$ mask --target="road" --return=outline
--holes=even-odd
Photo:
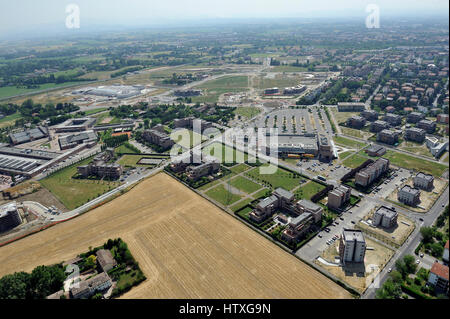
[[[374,299],[377,288],[382,286],[389,276],[388,269],[391,268],[395,268],[395,262],[407,255],[414,255],[415,250],[421,241],[420,228],[426,226],[430,226],[434,224],[439,215],[443,212],[444,208],[449,202],[449,190],[448,186],[440,197],[435,203],[428,213],[420,215],[423,220],[419,223],[414,231],[410,236],[403,246],[398,249],[390,261],[377,277],[362,296],[365,299]]]

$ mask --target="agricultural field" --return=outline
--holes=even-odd
[[[144,181],[125,194],[102,206],[81,216],[0,248],[0,276],[20,271],[30,271],[39,265],[51,265],[70,258],[85,251],[89,246],[96,247],[102,245],[108,238],[123,238],[147,279],[121,297],[126,299],[143,298],[157,299],[162,298],[301,298],[352,298],[348,292],[309,266],[265,239],[233,217],[225,213],[166,174],[159,174]]]
[[[0,90],[0,98],[5,98],[12,97],[17,95],[33,93],[36,93],[43,90],[60,88],[63,87],[67,87],[80,85],[80,82],[66,82],[64,83],[58,84],[52,83],[48,83],[39,85],[39,88],[32,89],[12,87],[13,86],[1,87]]]
[[[202,96],[194,97],[192,98],[192,102],[197,103],[216,103],[221,95],[225,93],[237,93],[244,92],[248,90],[248,76],[224,76],[224,77],[206,82],[206,83],[196,87],[197,89],[201,89],[203,92]]]
[[[83,161],[63,169],[40,181],[41,184],[47,189],[65,206],[70,210],[74,209],[99,196],[119,186],[119,182],[114,182],[98,180],[82,179],[76,179],[72,178],[77,174],[77,167],[79,166],[88,164],[91,160],[90,158]]]

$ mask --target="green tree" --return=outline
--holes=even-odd
[[[425,243],[429,243],[432,242],[434,234],[434,232],[432,228],[430,227],[422,227],[420,230],[421,234],[423,238],[423,242]]]

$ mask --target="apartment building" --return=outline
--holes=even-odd
[[[379,120],[375,120],[377,121],[372,122],[370,126],[370,131],[374,133],[377,133],[383,130],[388,129],[390,128],[389,123],[388,123],[385,121]]]
[[[387,144],[393,145],[397,143],[398,143],[398,139],[399,135],[397,132],[387,129],[380,131],[377,135],[377,141],[380,142]]]
[[[449,114],[438,114],[437,117],[437,122],[443,124],[448,124],[449,122]]]
[[[311,214],[313,217],[315,223],[319,222],[321,220],[323,212],[323,208],[320,206],[314,203],[309,200],[302,199],[296,203],[294,209],[296,213],[301,215],[304,214]]]
[[[347,119],[346,123],[348,127],[354,128],[356,129],[360,129],[364,127],[366,123],[366,119],[363,117],[355,115]]]
[[[425,119],[425,114],[418,112],[412,112],[408,114],[406,120],[409,123],[413,123],[413,124],[417,123],[422,120]]]
[[[410,206],[417,206],[420,202],[420,190],[416,189],[409,187],[411,186],[405,185],[398,192],[398,200],[403,203]]]
[[[295,198],[294,194],[286,190],[281,188],[277,188],[270,197],[268,197],[260,201],[257,206],[256,209],[249,214],[250,219],[258,223],[262,222],[264,220],[272,215],[277,209],[281,208],[291,210],[294,203]]]
[[[220,163],[217,161],[211,161],[199,165],[197,166],[190,166],[187,171],[187,176],[190,180],[195,181],[196,181],[202,177],[216,173],[220,170]]]
[[[384,120],[392,126],[397,126],[401,125],[402,121],[402,117],[399,115],[389,113],[385,115]]]
[[[378,120],[378,112],[377,112],[374,110],[365,110],[361,112],[361,116],[365,118],[368,121],[372,122]]]
[[[369,185],[383,174],[389,170],[389,165],[390,163],[388,159],[380,158],[365,168],[358,172],[355,176],[355,184],[364,187],[370,186]]]
[[[430,271],[428,282],[431,286],[435,287],[436,290],[442,292],[447,292],[448,294],[449,284],[449,267],[442,264],[436,261],[433,265]]]
[[[389,208],[385,207],[386,206],[382,206],[376,210],[373,216],[372,221],[372,225],[375,226],[380,226],[380,225],[384,228],[389,228],[393,227],[398,224],[397,223],[398,217],[398,213]]]
[[[343,233],[340,239],[339,248],[341,263],[344,265],[348,263],[363,263],[365,255],[366,247],[366,243],[362,231],[356,230],[344,229]]]
[[[301,214],[301,215],[291,220],[291,221],[282,233],[281,239],[289,243],[294,243],[298,241],[303,235],[307,233],[314,221],[314,216],[310,213]]]
[[[365,110],[365,105],[364,103],[356,102],[339,102],[338,105],[338,111],[341,112],[361,112]]]
[[[424,141],[426,136],[426,131],[423,129],[415,127],[411,128],[407,128],[405,131],[404,136],[406,140],[411,141],[419,142],[420,143]]]
[[[167,149],[171,147],[175,144],[168,134],[156,130],[150,129],[152,130],[146,130],[144,131],[142,136],[144,140],[152,144],[158,145],[159,146],[165,149]]]
[[[382,146],[378,145],[371,145],[369,148],[365,149],[365,151],[369,156],[374,157],[379,157],[384,155],[385,153],[386,155],[386,148]]]
[[[427,133],[432,134],[435,132],[437,126],[436,122],[430,120],[424,119],[426,120],[422,120],[417,123],[417,127],[425,130]]]
[[[338,186],[340,187],[335,188],[331,191],[328,194],[328,204],[327,204],[329,208],[337,210],[344,206],[347,202],[349,202],[351,194],[351,188],[348,187],[343,185]]]
[[[421,172],[419,172],[414,178],[413,183],[414,181],[414,187],[420,189],[428,191],[430,191],[433,189],[434,185],[434,176],[433,176],[429,174],[425,174]]]

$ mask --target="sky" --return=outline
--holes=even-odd
[[[418,16],[440,14],[448,15],[449,5],[448,0],[13,0],[0,0],[0,36],[21,32],[25,32],[47,27],[65,28],[65,22],[67,17],[66,8],[67,4],[76,4],[80,9],[80,28],[94,26],[129,26],[160,25],[178,23],[185,21],[195,21],[200,19],[261,18],[294,18],[299,17],[320,18],[365,17],[367,14],[365,10],[368,4],[377,4],[380,9],[380,17],[387,16]]]

